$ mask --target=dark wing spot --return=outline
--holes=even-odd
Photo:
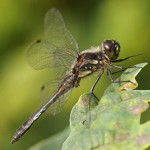
[[[42,92],[45,88],[45,86],[42,86],[41,89]]]
[[[41,40],[37,40],[36,43],[41,43]]]

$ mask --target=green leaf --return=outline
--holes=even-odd
[[[134,90],[138,85],[135,79],[136,76],[140,71],[147,63],[142,63],[135,66],[135,68],[131,68],[125,71],[118,80],[123,81],[129,80],[132,82],[120,83],[112,83],[106,90],[103,97],[98,101],[96,97],[89,93],[82,95],[77,103],[73,108],[71,112],[70,119],[70,130],[66,129],[63,131],[47,139],[43,140],[37,144],[31,147],[29,150],[50,150],[48,149],[57,150],[61,150],[59,149],[68,150],[98,150],[102,149],[107,150],[120,150],[133,149],[139,150],[147,148],[150,144],[150,123],[149,121],[143,124],[140,124],[140,118],[142,113],[149,107],[148,103],[150,100],[150,90]]]
[[[117,81],[126,81],[130,80],[131,82],[112,83],[106,90],[103,96],[98,103],[97,98],[89,93],[82,95],[77,103],[73,108],[70,117],[70,127],[71,131],[69,136],[64,143],[62,149],[65,150],[98,150],[102,149],[107,150],[129,150],[127,149],[139,150],[147,148],[150,144],[150,121],[140,125],[140,119],[141,115],[149,106],[148,102],[150,101],[150,90],[134,90],[138,85],[135,79],[136,76],[140,71],[147,63],[142,63],[135,66],[137,67],[127,69],[121,76]]]

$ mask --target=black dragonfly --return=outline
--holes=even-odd
[[[19,140],[29,129],[36,120],[49,108],[51,113],[55,115],[60,111],[67,99],[67,96],[71,89],[79,86],[81,79],[94,73],[99,71],[99,75],[97,79],[89,92],[93,94],[94,89],[97,83],[100,79],[106,69],[107,74],[110,78],[112,82],[115,82],[112,75],[115,73],[125,70],[126,68],[113,64],[113,62],[119,62],[123,61],[134,56],[132,56],[122,59],[117,59],[119,55],[120,51],[120,45],[117,41],[113,40],[106,40],[99,46],[88,49],[80,52],[78,45],[76,41],[66,27],[62,17],[59,11],[55,7],[46,14],[45,19],[45,36],[44,40],[38,40],[32,43],[28,48],[27,55],[27,59],[30,65],[35,69],[41,69],[53,67],[59,75],[65,73],[64,77],[60,81],[56,90],[52,94],[52,87],[57,87],[53,85],[55,85],[55,81],[44,86],[43,87],[43,98],[47,100],[47,102],[31,116],[19,127],[15,133],[11,142],[12,144]],[[111,72],[110,67],[118,68],[119,70],[113,73]],[[123,82],[131,82],[129,81],[120,81]]]

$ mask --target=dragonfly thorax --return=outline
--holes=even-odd
[[[73,72],[74,74],[76,73],[78,74],[78,78],[82,78],[91,74],[95,72],[99,69],[101,68],[101,66],[100,62],[103,60],[102,55],[102,54],[99,47],[94,47],[92,48],[81,52],[78,57],[76,62],[75,63],[73,68]]]

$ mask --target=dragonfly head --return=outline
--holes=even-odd
[[[119,43],[114,40],[105,40],[102,44],[102,53],[106,55],[110,60],[116,60],[118,58],[120,50],[120,46]]]

